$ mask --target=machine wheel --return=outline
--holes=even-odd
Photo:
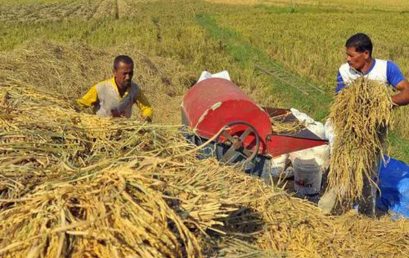
[[[226,125],[219,134],[216,139],[216,144],[218,145],[216,149],[216,156],[218,160],[222,162],[227,164],[242,163],[246,163],[252,161],[256,156],[258,152],[260,144],[260,138],[258,134],[256,129],[251,125],[245,122],[238,121],[236,122],[232,122]],[[250,144],[250,146],[244,147],[244,144],[243,144],[248,137],[252,137],[253,139]],[[243,130],[236,131],[233,129],[238,127],[241,127],[245,129]]]

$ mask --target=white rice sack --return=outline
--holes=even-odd
[[[299,110],[292,108],[290,109],[292,113],[299,121],[305,125],[305,127],[320,138],[323,139],[325,138],[325,129],[323,124],[314,120],[306,114],[299,111]]]

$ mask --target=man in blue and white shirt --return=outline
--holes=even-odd
[[[375,80],[393,87],[399,92],[392,97],[393,103],[397,106],[401,106],[409,104],[409,83],[405,78],[397,65],[391,61],[372,58],[373,45],[369,37],[363,33],[357,33],[349,38],[346,42],[346,56],[347,63],[343,64],[339,69],[337,77],[337,82],[336,93],[340,92],[343,88],[347,87],[356,79],[363,76],[371,80]],[[358,211],[374,217],[375,212],[376,188],[366,179],[364,183],[363,195],[363,199],[358,202]],[[335,204],[336,200],[336,189],[329,189],[321,198],[317,205],[326,213],[330,213]],[[333,129],[330,121],[327,120],[325,132],[331,146],[334,139]]]
[[[356,78],[363,76],[371,80],[375,80],[392,86],[400,92],[393,96],[392,100],[394,104],[401,106],[409,104],[409,83],[405,78],[397,65],[391,61],[372,58],[372,54],[373,46],[370,38],[365,33],[357,33],[349,38],[346,42],[345,47],[346,47],[347,63],[343,64],[339,69],[337,77],[337,84],[336,91],[337,93],[345,87],[352,83]]]

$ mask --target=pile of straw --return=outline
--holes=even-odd
[[[288,122],[284,117],[276,116],[278,117],[275,117],[271,118],[273,132],[279,134],[287,134],[296,133],[300,131],[305,128],[305,127],[302,122],[296,119],[296,120]]]
[[[332,150],[330,165],[330,170],[328,176],[328,189],[337,189],[338,200],[341,204],[345,201],[350,203],[361,198],[365,178],[375,185],[374,178],[376,175],[378,163],[386,150],[386,145],[387,133],[391,123],[392,102],[387,87],[383,84],[363,78],[356,80],[349,86],[343,90],[337,95],[331,108],[329,118],[334,128],[335,138]]]
[[[47,257],[123,257],[129,255],[141,257],[156,257],[160,256],[177,257],[185,256],[194,257],[200,254],[200,250],[196,239],[183,223],[182,219],[168,206],[161,193],[154,190],[150,186],[156,184],[155,180],[149,180],[126,167],[97,172],[74,179],[56,180],[51,180],[36,186],[34,191],[17,199],[8,199],[1,201],[5,207],[0,214],[1,223],[0,228],[0,252],[1,256],[20,257],[39,257],[43,255]]]
[[[199,257],[203,256],[248,257],[294,256],[301,257],[324,256],[403,256],[409,251],[408,222],[404,220],[393,222],[387,217],[377,220],[370,220],[355,214],[347,214],[337,218],[323,215],[315,205],[304,200],[293,198],[280,189],[265,184],[258,178],[249,176],[231,167],[222,166],[214,159],[200,160],[196,158],[196,147],[189,145],[181,135],[177,126],[140,123],[135,120],[105,119],[84,113],[77,113],[51,84],[40,87],[21,81],[7,79],[2,81],[0,95],[0,210],[0,257],[123,257],[127,255],[137,257]],[[160,75],[156,74],[155,80],[160,80]],[[49,86],[48,93],[42,89]]]
[[[218,218],[225,217],[230,208],[223,208],[211,193],[203,193],[190,184],[181,179],[167,185],[165,180],[156,180],[163,164],[170,173],[187,165],[176,161],[176,156],[190,146],[177,135],[177,127],[148,126],[134,121],[103,119],[90,115],[77,113],[59,98],[48,95],[28,86],[11,85],[3,86],[0,121],[2,132],[0,137],[1,169],[3,173],[0,179],[0,217],[2,221],[0,228],[0,255],[10,257],[44,254],[48,256],[73,256],[94,255],[105,257],[132,255],[143,257],[169,256],[174,257],[188,256],[195,257],[200,255],[198,240],[192,232],[203,232],[214,225],[220,225]],[[178,142],[176,146],[165,146],[166,141]],[[169,156],[175,157],[174,161],[164,158]],[[162,128],[163,133],[158,133],[156,128]]]

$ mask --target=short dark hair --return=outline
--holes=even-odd
[[[363,33],[359,33],[352,35],[346,42],[345,47],[350,48],[350,47],[354,47],[355,48],[357,52],[361,52],[368,51],[370,56],[372,55],[373,45],[371,40],[368,35],[367,35]]]
[[[114,70],[116,70],[120,62],[127,64],[129,64],[133,65],[134,63],[131,57],[130,57],[126,55],[119,55],[115,57],[113,65]]]

